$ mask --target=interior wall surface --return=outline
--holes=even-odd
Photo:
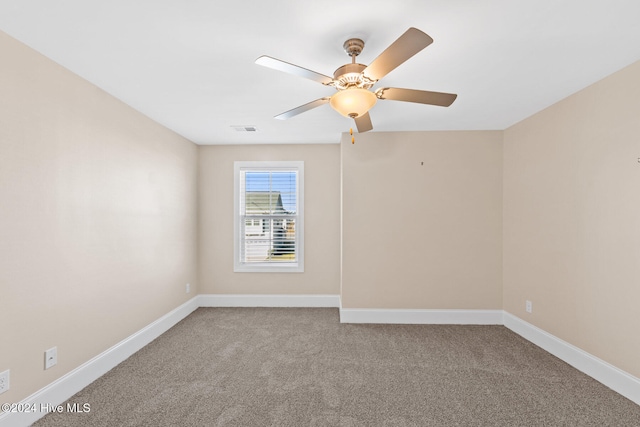
[[[179,306],[197,293],[197,146],[161,126],[79,77],[0,31],[0,50],[2,57],[0,76],[0,321],[3,335],[0,345],[0,372],[10,368],[10,390],[0,396],[0,401],[17,403]],[[58,363],[48,370],[44,370],[44,351],[56,346]],[[190,295],[185,292],[187,282],[193,286]]]
[[[338,295],[340,291],[340,148],[338,144],[285,144],[279,145],[216,145],[199,147],[199,224],[200,236],[199,265],[200,291],[204,294],[275,294],[279,295],[322,294]],[[304,273],[276,273],[234,272],[234,165],[235,161],[304,161]]]
[[[640,63],[637,62],[517,124],[505,131],[504,158],[504,309],[534,325],[635,376],[640,378],[640,336],[637,332],[640,316],[637,306],[640,295],[640,150]],[[525,300],[532,301],[532,313],[525,312]]]
[[[342,141],[342,306],[346,308],[399,309],[502,309],[502,131],[449,131],[444,132],[381,132],[358,134],[354,145],[347,133]]]

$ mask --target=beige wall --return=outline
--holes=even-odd
[[[0,32],[2,63],[0,67],[0,324],[2,331],[0,346],[0,371],[11,368],[11,389],[0,397],[1,402],[17,402],[31,394],[162,316],[195,295],[185,293],[185,283],[196,284],[197,168],[197,146],[160,126],[73,74]],[[43,369],[45,349],[58,347],[58,365],[48,370]]]
[[[353,146],[347,134],[342,142],[342,304],[344,308],[498,309],[502,307],[501,261],[502,171],[502,131],[479,131],[475,132],[438,132],[368,133],[356,136],[356,142]]]
[[[640,378],[640,335],[637,330],[640,318],[640,163],[640,61],[552,106],[505,131],[504,162],[504,304],[505,310],[594,355]],[[533,312],[529,314],[524,311],[526,298],[533,302]]]
[[[339,294],[340,238],[339,230],[340,212],[340,147],[336,144],[318,145],[261,145],[239,146],[199,146],[199,197],[200,205],[199,228],[200,232],[199,255],[199,271],[200,293],[208,294]],[[305,273],[233,273],[233,208],[234,161],[262,161],[266,160],[304,160],[305,185],[305,224]]]

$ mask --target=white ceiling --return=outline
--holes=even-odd
[[[378,85],[458,93],[458,98],[450,108],[381,100],[370,112],[375,131],[504,129],[596,81],[640,59],[640,0],[353,0],[347,1],[243,0],[227,1],[203,0],[0,0],[0,29],[91,82],[165,126],[199,144],[282,143],[335,143],[354,123],[325,105],[285,121],[275,120],[273,116],[334,92],[330,87],[254,64],[256,57],[266,54],[327,75],[350,60],[341,47],[346,38],[361,37],[367,45],[357,61],[366,65],[411,26],[418,28],[433,37],[434,43],[383,78]],[[237,132],[233,125],[255,125],[259,132]]]

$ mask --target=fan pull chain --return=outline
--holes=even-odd
[[[355,137],[353,135],[353,130],[354,129],[350,128],[350,135],[352,136],[351,139],[352,144],[356,143],[355,142]]]

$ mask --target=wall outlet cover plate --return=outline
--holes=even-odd
[[[7,370],[0,373],[0,394],[5,392],[9,390],[10,380],[10,370]]]
[[[57,347],[52,347],[52,348],[45,351],[45,369],[48,369],[57,364]]]

